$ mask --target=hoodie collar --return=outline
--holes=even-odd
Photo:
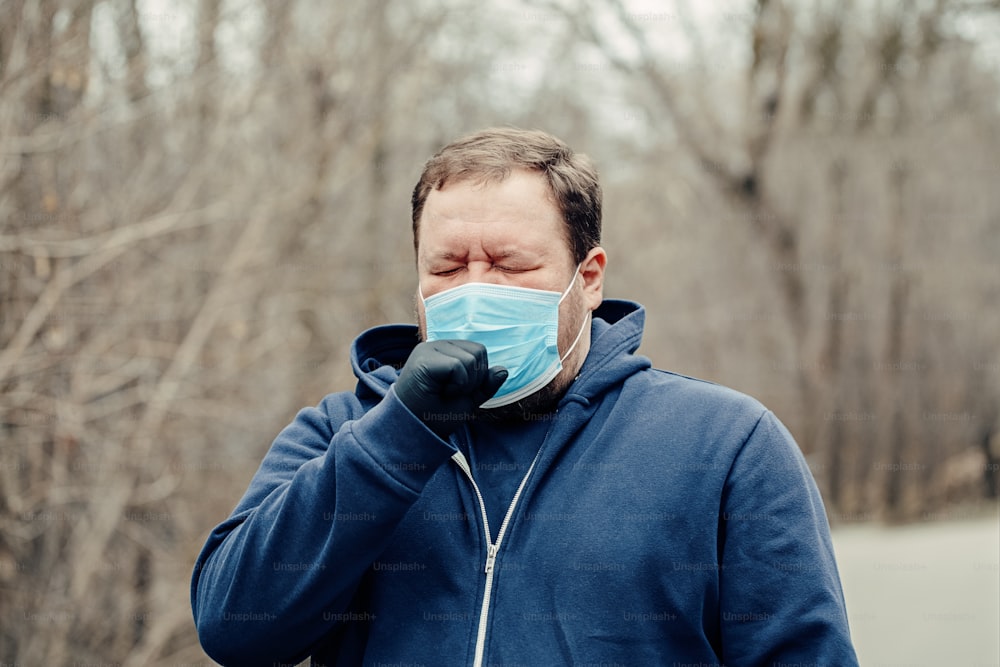
[[[378,402],[388,391],[390,386],[396,381],[400,370],[419,340],[418,328],[414,325],[392,324],[379,326],[366,330],[357,337],[352,344],[350,353],[352,369],[358,380],[356,395],[363,401]]]
[[[586,404],[609,388],[619,384],[632,374],[652,366],[648,358],[635,354],[640,344],[644,327],[645,309],[638,303],[626,300],[606,299],[593,313],[590,350],[575,380],[569,387],[559,405],[574,401]]]
[[[645,310],[639,303],[607,298],[593,313],[590,351],[576,379],[567,391],[561,403],[574,400],[585,404],[608,387],[616,385],[629,375],[651,366],[650,360],[634,354],[639,347],[643,331]],[[394,324],[375,327],[360,334],[354,341],[351,348],[351,364],[358,381],[356,392],[359,399],[373,403],[381,400],[398,377],[398,372],[419,340],[417,326]]]

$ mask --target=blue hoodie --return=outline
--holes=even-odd
[[[203,649],[219,663],[240,666],[294,664],[311,655],[313,665],[631,665],[705,666],[856,665],[823,504],[799,449],[783,425],[756,400],[718,385],[651,368],[649,360],[637,354],[645,313],[638,304],[607,299],[594,314],[591,351],[561,403],[493,541],[475,478],[464,455],[468,429],[445,442],[404,407],[391,387],[417,339],[414,326],[393,325],[374,328],[360,335],[351,349],[357,390],[329,395],[315,408],[304,409],[277,437],[239,505],[211,534],[195,566],[190,595]]]

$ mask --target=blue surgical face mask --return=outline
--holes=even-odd
[[[477,342],[486,346],[489,364],[504,366],[508,371],[508,377],[494,396],[480,406],[487,409],[511,404],[545,387],[562,370],[562,363],[576,346],[589,319],[585,320],[569,349],[560,357],[558,349],[558,318],[559,306],[574,284],[579,271],[578,265],[573,280],[563,293],[519,287],[482,283],[467,283],[424,298],[420,295],[425,307],[426,340],[459,339]]]

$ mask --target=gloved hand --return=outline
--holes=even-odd
[[[462,423],[466,421],[473,410],[494,395],[509,375],[507,370],[500,366],[488,367],[487,349],[482,344],[465,340],[439,340],[419,343],[410,354],[394,386],[397,395],[404,405],[438,435],[444,439]]]

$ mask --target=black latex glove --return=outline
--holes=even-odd
[[[465,340],[439,340],[420,343],[414,348],[406,362],[395,385],[396,394],[403,404],[437,434],[444,439],[469,417],[473,410],[494,395],[509,375],[507,370],[500,366],[488,367],[487,349],[482,344]]]

